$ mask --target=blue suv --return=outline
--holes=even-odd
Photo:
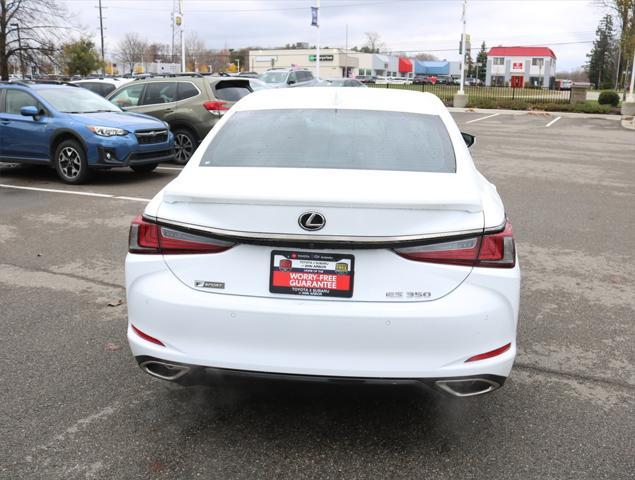
[[[117,167],[130,167],[136,172],[149,172],[155,169],[159,162],[174,160],[174,140],[167,124],[153,117],[137,113],[125,112],[98,95],[88,90],[69,85],[14,83],[0,83],[0,161],[50,165],[55,168],[60,179],[69,184],[78,184],[86,181],[93,170]]]

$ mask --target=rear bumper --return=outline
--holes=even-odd
[[[145,333],[163,342],[165,346],[149,343],[128,327],[128,340],[134,357],[148,357],[197,367],[289,375],[375,379],[430,379],[484,376],[508,377],[516,352],[516,328],[520,277],[518,266],[513,269],[476,269],[459,287],[444,297],[430,302],[377,302],[317,301],[304,298],[268,298],[220,294],[197,291],[181,283],[159,258],[140,255],[129,255],[126,262],[126,273],[129,322]],[[510,342],[512,347],[500,355],[484,360],[465,363],[469,357],[496,349]]]
[[[146,356],[137,356],[136,360],[140,367],[147,373],[158,378],[174,382],[185,386],[200,385],[207,385],[219,383],[265,381],[315,383],[342,385],[422,385],[455,396],[462,397],[475,396],[493,391],[503,386],[507,377],[492,375],[484,375],[468,377],[455,377],[451,379],[441,378],[417,378],[341,377],[313,375],[286,374],[226,369],[172,362],[167,363],[162,359]],[[453,383],[461,384],[462,390],[452,387]]]

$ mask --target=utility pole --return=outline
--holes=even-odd
[[[170,52],[171,58],[171,63],[175,63],[175,35],[176,13],[176,0],[173,0],[173,7],[171,17],[171,29],[172,33],[171,42],[171,48]]]
[[[348,62],[348,24],[346,24],[346,33],[345,52],[346,57],[345,66],[345,72],[344,77],[347,78],[349,77]]]
[[[99,6],[98,4],[99,12],[100,29],[101,45],[101,49],[102,71],[102,75],[105,75],[105,65],[104,42],[104,30],[103,25],[102,4],[102,0],[99,0]]]
[[[635,89],[635,52],[634,54],[633,61],[631,65],[631,75],[629,92],[629,96],[627,100],[627,101],[631,102],[635,102],[634,87]]]
[[[16,28],[17,34],[18,45],[19,53],[20,67],[20,71],[23,81],[25,78],[26,74],[24,66],[23,55],[23,53],[21,43],[20,27],[18,23],[14,23],[9,26]]]
[[[180,30],[181,52],[181,72],[185,72],[186,70],[185,46],[184,39],[183,13],[183,0],[179,0],[179,13],[181,21],[180,22]]]

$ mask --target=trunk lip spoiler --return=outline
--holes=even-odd
[[[502,231],[505,227],[506,219],[499,225],[494,227],[415,235],[387,236],[316,235],[306,234],[283,234],[267,232],[260,232],[238,231],[202,226],[144,214],[142,218],[165,227],[181,229],[190,233],[237,243],[297,247],[301,245],[314,249],[318,246],[352,248],[393,248],[426,244],[458,239],[468,238]]]

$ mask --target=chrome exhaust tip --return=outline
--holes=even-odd
[[[467,378],[463,379],[453,379],[439,380],[435,382],[435,386],[442,391],[456,397],[467,397],[476,396],[489,393],[501,387],[501,384],[490,379],[482,378]]]
[[[189,373],[191,367],[180,365],[172,364],[165,362],[154,360],[144,361],[139,365],[144,371],[150,375],[163,380],[173,381],[178,379]]]

